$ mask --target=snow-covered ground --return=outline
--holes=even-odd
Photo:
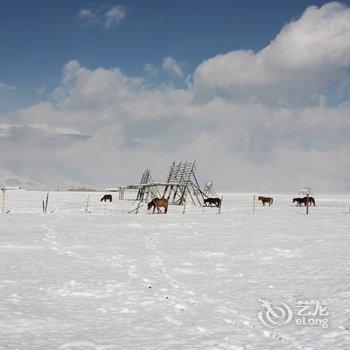
[[[87,193],[51,192],[47,215],[42,213],[41,204],[46,192],[7,191],[5,201],[5,209],[8,213],[0,216],[0,349],[269,349],[350,349],[350,234],[349,195],[316,195],[316,208],[311,208],[309,217],[305,215],[305,209],[293,206],[291,202],[292,194],[276,195],[272,208],[257,205],[255,214],[251,214],[252,194],[224,194],[222,212],[218,216],[216,208],[196,208],[188,206],[184,215],[181,207],[170,206],[168,215],[150,215],[143,206],[138,215],[127,214],[133,202],[116,200],[105,205],[99,202],[100,193],[90,194],[90,213],[85,213]],[[298,301],[317,301],[327,306],[329,327],[295,325],[294,319],[288,324],[271,329],[259,323],[258,313],[264,311],[257,298],[277,304],[286,303],[295,312]]]

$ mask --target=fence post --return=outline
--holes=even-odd
[[[85,212],[88,213],[89,213],[89,204],[90,196],[88,193],[87,197],[86,204]]]
[[[254,194],[253,198],[252,209],[252,214],[255,214],[255,207],[256,197]]]
[[[221,196],[220,204],[219,207],[217,215],[218,214],[222,213],[221,212],[222,203],[223,199],[223,196]]]
[[[1,188],[2,194],[2,206],[1,211],[3,215],[5,212],[5,193],[6,189],[4,187],[2,190]]]
[[[119,200],[123,200],[124,198],[124,189],[121,187],[119,187]]]
[[[45,202],[43,199],[42,204],[43,213],[47,213],[49,198],[49,191],[46,196]]]
[[[306,199],[307,197],[306,210],[306,215],[310,214],[309,213],[309,193],[307,193]]]
[[[45,208],[45,212],[47,213],[48,207],[49,197],[49,193],[48,191],[46,198]]]

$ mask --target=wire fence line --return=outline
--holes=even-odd
[[[110,213],[120,213],[126,211],[130,205],[129,203],[118,200],[118,193],[114,194],[112,202],[101,202],[101,199],[105,193],[99,192],[80,192],[58,191],[47,192],[41,191],[8,190],[2,192],[0,196],[1,210],[2,213],[43,213],[43,202],[47,203],[46,213],[58,212],[75,213],[99,213],[103,214]]]
[[[39,213],[44,214],[59,213],[72,215],[79,214],[102,214],[128,214],[133,207],[137,193],[137,191],[127,191],[123,200],[119,199],[118,192],[110,192],[112,195],[112,202],[106,201],[101,202],[101,198],[107,193],[105,192],[61,191],[37,191],[15,190],[7,190],[0,194],[0,214],[15,214],[26,213],[37,214]],[[183,214],[197,211],[204,212],[203,208],[199,206],[187,206],[185,211],[182,207],[171,205],[171,214]],[[147,201],[140,203],[140,213],[153,213],[147,210]],[[217,207],[207,207],[205,213],[217,213]]]
[[[43,201],[46,205],[47,194],[49,194],[46,213],[89,214],[127,214],[134,206],[137,191],[129,191],[125,193],[125,199],[121,200],[119,198],[118,192],[110,192],[113,197],[113,202],[100,202],[101,199],[107,192],[99,192],[45,191],[7,190],[0,192],[0,214],[13,213],[43,213]],[[321,195],[316,198],[316,211],[327,213],[330,211],[339,212],[350,214],[350,203],[348,194],[342,194],[340,195]],[[253,194],[248,194],[230,193],[224,203],[224,212],[227,214],[242,211],[246,212],[251,210]],[[291,212],[304,210],[303,208],[297,207],[292,202],[292,195],[277,196],[273,206],[270,209],[277,215],[279,211],[283,211],[286,207],[291,208]],[[186,208],[171,206],[170,214],[202,212],[208,213],[217,213],[217,208],[193,206],[186,202]],[[266,214],[269,212],[259,203],[255,203],[255,210]],[[148,213],[146,202],[142,203],[141,213]]]

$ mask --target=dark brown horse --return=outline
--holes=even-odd
[[[309,205],[311,205],[312,204],[315,208],[315,201],[314,197],[309,196]],[[307,201],[307,197],[305,197],[305,204]]]
[[[297,203],[297,206],[302,206],[303,202],[303,198],[297,197],[295,198],[293,198],[293,203]]]
[[[308,196],[310,197],[307,197],[299,198],[301,197],[293,198],[293,203],[297,202],[297,206],[302,206],[302,205],[306,206],[307,204],[307,200],[308,202],[309,200],[309,205],[313,205],[315,208],[315,201],[314,197]],[[308,198],[308,200],[306,199]]]
[[[260,200],[262,203],[264,207],[266,203],[270,204],[268,205],[271,206],[273,202],[273,198],[269,197],[267,197],[260,196],[258,197],[258,201]]]
[[[219,198],[208,198],[204,199],[204,206],[212,206],[213,204],[218,207],[220,207],[221,201],[221,199]]]
[[[106,202],[107,201],[112,202],[112,195],[108,194],[107,194],[103,196],[100,201],[102,202],[102,201]]]
[[[164,214],[166,214],[168,209],[168,199],[162,198],[156,198],[149,202],[148,205],[148,210],[150,210],[153,206],[153,212],[154,214],[156,207],[159,213],[160,212],[161,212],[160,208],[164,207]]]

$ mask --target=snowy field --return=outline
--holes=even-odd
[[[276,195],[272,208],[257,205],[255,214],[251,214],[252,194],[224,194],[222,212],[218,216],[216,208],[196,208],[188,206],[184,215],[181,207],[170,206],[168,215],[150,215],[142,207],[138,215],[128,214],[133,202],[116,200],[105,205],[99,202],[100,193],[90,194],[90,213],[85,213],[87,193],[51,192],[47,215],[42,213],[41,203],[47,195],[43,192],[6,191],[5,214],[0,216],[0,349],[133,349],[292,349],[319,350],[350,349],[350,234],[349,195],[316,195],[316,208],[311,208],[309,217],[305,215],[305,208],[294,207],[291,202],[292,194]],[[277,304],[283,301],[294,310],[298,301],[318,301],[328,306],[329,327],[297,325],[294,321],[269,329],[258,320],[258,313],[263,310],[258,298]]]

